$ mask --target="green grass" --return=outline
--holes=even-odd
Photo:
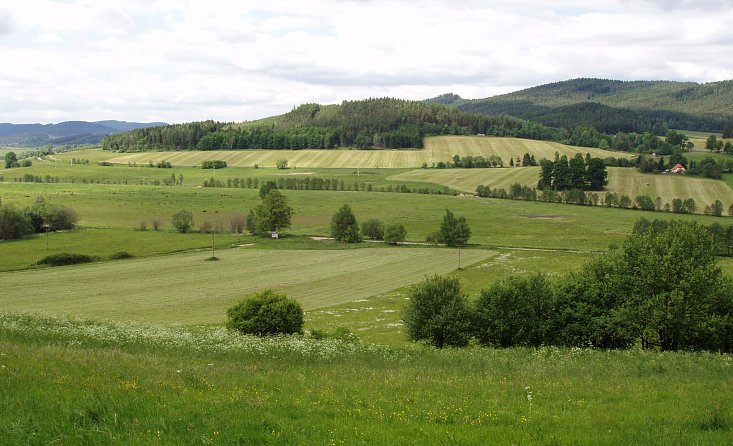
[[[457,268],[457,251],[453,249],[394,247],[367,248],[352,250],[254,250],[247,247],[217,251],[220,262],[205,262],[211,251],[195,252],[144,259],[125,260],[87,265],[2,273],[0,279],[4,284],[0,305],[5,310],[45,311],[59,314],[80,315],[119,320],[130,320],[174,324],[224,323],[226,309],[245,295],[267,289],[274,289],[300,301],[305,309],[314,309],[365,298],[420,281],[426,274],[445,273]],[[496,254],[490,250],[464,250],[461,257],[466,266]]]
[[[380,218],[386,223],[401,223],[406,227],[408,241],[423,241],[427,235],[437,230],[446,208],[465,216],[472,230],[470,243],[492,247],[503,246],[591,251],[607,249],[609,244],[622,242],[640,217],[691,220],[708,224],[726,221],[712,217],[658,213],[547,203],[414,194],[311,191],[284,191],[295,211],[291,228],[285,232],[295,235],[328,235],[331,218],[341,205],[349,203],[360,221],[370,218]],[[228,216],[233,213],[246,213],[260,201],[255,190],[202,188],[75,184],[4,183],[0,187],[3,205],[14,203],[21,207],[30,205],[39,194],[52,204],[70,206],[79,211],[81,230],[60,234],[51,234],[49,240],[50,250],[46,250],[45,238],[39,237],[1,244],[12,256],[0,256],[0,269],[14,269],[27,267],[46,255],[64,250],[106,257],[118,251],[128,251],[135,255],[143,256],[208,246],[210,238],[195,233],[183,235],[171,232],[170,215],[182,209],[192,210],[197,225],[206,220],[221,220],[225,228],[229,227]],[[149,223],[153,217],[161,218],[163,231],[133,232],[142,220]],[[221,246],[230,245],[236,241],[228,236],[217,239]]]
[[[370,342],[386,345],[405,345],[406,339],[400,316],[400,311],[406,303],[407,286],[386,293],[320,309],[314,309],[306,312],[306,329],[333,332],[340,327],[347,327],[361,339]],[[511,275],[522,275],[540,272],[555,277],[576,269],[594,257],[602,254],[533,250],[499,250],[499,254],[449,273],[459,278],[463,292],[473,301],[480,291],[495,282],[506,278]]]
[[[518,444],[537,445],[556,444],[599,445],[637,444],[730,445],[733,401],[730,355],[542,348],[501,350],[477,348],[441,351],[422,347],[381,347],[370,344],[290,338],[261,340],[229,334],[220,329],[183,330],[159,327],[2,315],[0,319],[0,405],[0,444],[273,444],[277,445],[370,444]]]

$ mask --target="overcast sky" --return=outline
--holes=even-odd
[[[2,0],[0,10],[0,122],[24,123],[114,119],[133,121],[185,122],[199,120],[243,121],[283,113],[304,102],[332,103],[370,97],[423,99],[451,91],[465,98],[480,98],[580,76],[629,80],[671,80],[705,82],[733,79],[733,0],[575,0],[561,1],[519,0],[493,1],[453,0],[273,0],[263,1],[175,0]]]

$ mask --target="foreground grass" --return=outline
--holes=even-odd
[[[640,444],[723,445],[731,442],[732,357],[711,354],[595,351],[557,348],[497,350],[477,348],[441,351],[415,346],[397,348],[334,340],[318,341],[306,338],[285,338],[262,340],[230,334],[219,328],[188,330],[124,324],[108,324],[52,318],[0,315],[0,435],[1,444],[300,444],[576,444],[601,445]]]
[[[173,324],[224,323],[226,309],[246,294],[273,289],[299,300],[305,309],[319,308],[356,300],[379,294],[420,281],[428,274],[444,274],[457,268],[457,250],[444,248],[387,247],[341,250],[253,250],[245,247],[220,251],[216,254],[222,261],[207,262],[210,251],[194,252],[165,256],[48,269],[0,273],[3,289],[0,299],[0,308],[7,310],[45,311],[59,314],[82,315],[118,320],[133,320]],[[465,266],[495,255],[493,251],[474,249],[463,251],[461,255]]]

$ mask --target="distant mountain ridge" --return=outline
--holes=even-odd
[[[140,128],[168,125],[162,122],[142,123],[110,120],[92,122],[80,121],[68,121],[55,124],[20,124],[0,123],[0,145],[24,147],[37,147],[47,145],[86,144],[100,144],[105,135],[129,131]]]
[[[427,100],[427,102],[453,106],[462,111],[492,115],[506,114],[554,127],[572,127],[585,124],[590,125],[605,133],[650,131],[658,134],[666,128],[715,132],[720,132],[733,121],[733,80],[705,83],[666,81],[625,81],[601,79],[579,78],[534,87],[511,93],[480,99],[468,100],[451,93]]]

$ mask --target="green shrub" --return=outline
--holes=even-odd
[[[390,224],[385,228],[384,239],[386,243],[392,244],[396,244],[405,241],[406,237],[406,230],[402,224]]]
[[[182,233],[186,233],[194,226],[194,222],[193,215],[190,211],[182,210],[172,215],[172,224],[178,231]]]
[[[377,219],[370,219],[361,224],[362,234],[366,237],[373,240],[382,240],[384,237],[384,227],[382,223]]]
[[[115,253],[110,256],[110,259],[117,260],[133,258],[134,256],[128,252],[126,251],[120,251]]]
[[[9,240],[22,238],[23,236],[32,232],[32,227],[29,219],[25,213],[13,206],[7,206],[0,207],[0,240]]]
[[[547,317],[553,306],[553,291],[544,276],[539,274],[535,274],[529,277],[511,276],[503,281],[495,283],[486,289],[482,290],[475,303],[476,338],[483,344],[498,347],[528,346],[537,347],[548,343],[549,322]]]
[[[202,162],[202,169],[220,169],[228,167],[226,161],[220,160],[207,160]]]
[[[299,302],[282,294],[276,293],[271,290],[246,296],[243,300],[231,307],[227,311],[228,320],[226,325],[228,329],[235,330],[243,334],[249,334],[261,336],[269,335],[301,333],[304,321],[302,307]]]
[[[458,278],[436,275],[427,278],[422,282],[411,287],[408,293],[409,300],[402,312],[402,317],[409,339],[413,341],[425,341],[436,347],[441,348],[445,346],[462,347],[467,345],[470,338],[471,322],[472,316],[467,303],[467,298],[462,292]]]
[[[57,254],[53,254],[45,257],[38,262],[40,264],[52,266],[58,266],[79,264],[92,262],[96,260],[95,257],[83,254],[67,253],[59,253]]]

